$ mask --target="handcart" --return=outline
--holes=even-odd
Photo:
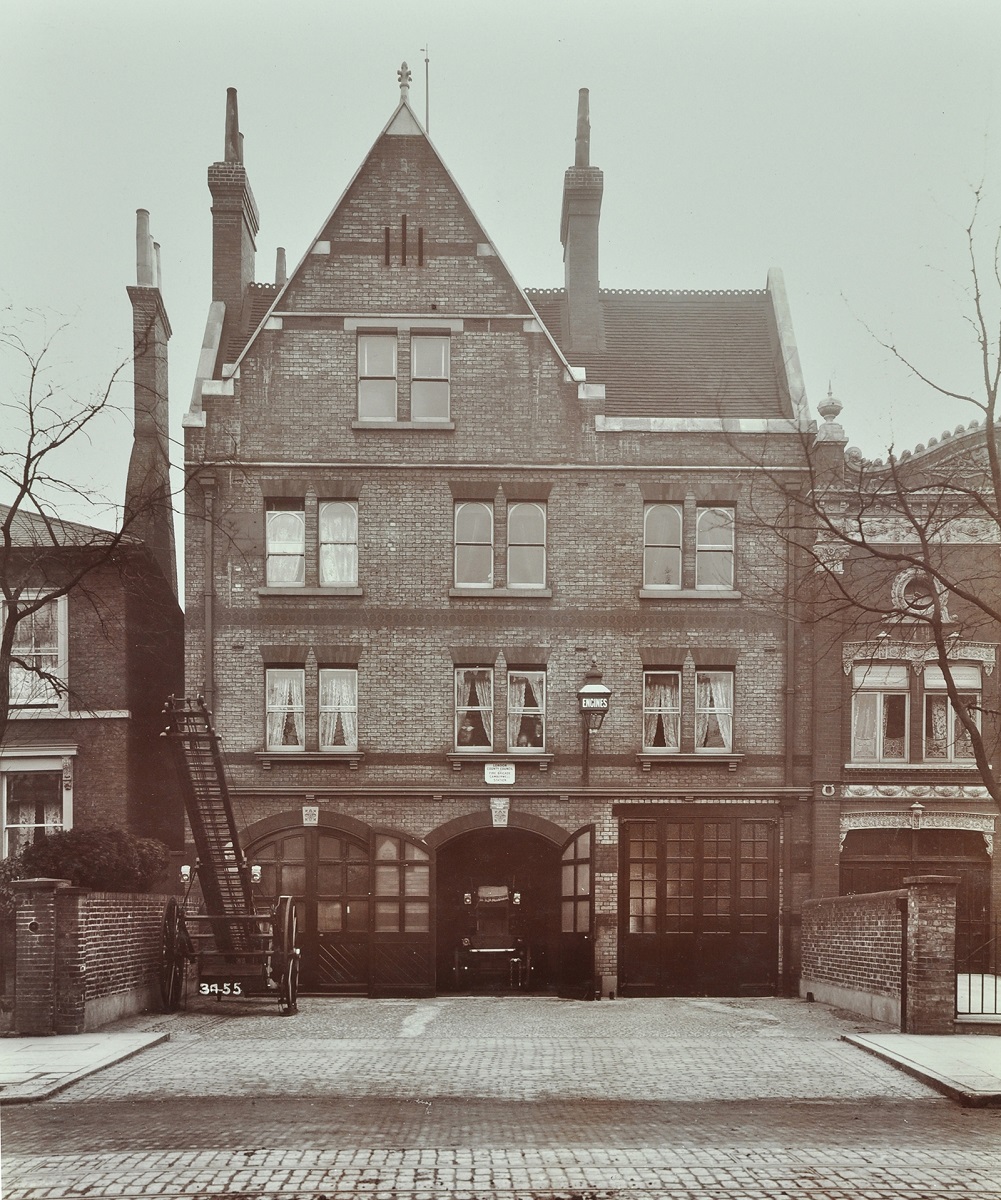
[[[240,845],[217,736],[204,702],[171,697],[164,710],[168,720],[165,734],[173,748],[197,856],[184,901],[171,897],[164,908],[160,986],[164,1009],[175,1011],[183,998],[186,969],[190,963],[197,972],[197,993],[219,999],[264,996],[275,998],[282,1013],[296,1013],[299,969],[296,912],[292,896],[280,896],[273,905],[262,906],[254,901],[252,872]],[[187,901],[196,878],[201,890],[201,903],[194,907]]]

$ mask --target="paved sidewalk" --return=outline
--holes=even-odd
[[[897,1067],[967,1107],[1001,1107],[1001,1036],[981,1035],[938,1035],[888,1034],[844,1035],[844,1040]]]
[[[0,1104],[21,1103],[46,1099],[81,1079],[133,1056],[151,1046],[167,1041],[170,1034],[162,1032],[99,1032],[87,1034],[43,1037],[16,1037],[0,1039]]]

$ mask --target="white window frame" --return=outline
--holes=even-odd
[[[869,663],[856,666],[853,671],[853,687],[851,729],[851,747],[852,763],[907,763],[910,759],[910,680],[906,664]],[[904,734],[902,755],[887,756],[884,731],[886,705],[889,698],[902,698],[904,702],[903,724]],[[860,756],[858,730],[863,717],[862,708],[863,704],[872,704],[874,712],[874,738],[875,752],[873,756]]]
[[[454,543],[453,578],[455,587],[492,589],[494,585],[494,526],[495,516],[493,503],[489,501],[468,501],[455,501],[453,517]],[[488,547],[489,563],[488,578],[484,581],[472,581],[460,578],[460,558],[463,547]],[[460,519],[466,509],[480,508],[485,510],[488,518],[489,534],[489,542],[460,539],[459,533]]]
[[[305,587],[305,501],[300,499],[285,501],[275,499],[266,501],[265,528],[265,582],[268,587]],[[279,537],[279,517],[295,516],[299,518],[299,537]],[[298,561],[297,577],[293,579],[281,579],[276,569],[279,563],[291,562]]]
[[[0,843],[0,854],[5,858],[10,855],[9,829],[20,826],[20,822],[8,824],[8,775],[25,773],[50,773],[59,774],[62,816],[61,823],[32,824],[31,828],[49,831],[63,831],[73,827],[73,759],[77,751],[77,746],[64,746],[34,747],[30,750],[9,749],[0,754],[0,823],[2,827],[2,839]]]
[[[413,332],[411,339],[411,419],[416,423],[450,421],[450,339],[449,335]],[[443,373],[430,373],[418,370],[418,346],[423,343],[427,344],[432,342],[443,344],[444,350],[442,369]],[[443,388],[428,389],[431,394],[444,393],[444,412],[427,415],[419,414],[415,397],[421,393],[420,384],[443,385]]]
[[[454,670],[454,747],[457,752],[484,753],[493,751],[494,669],[489,667],[456,666]],[[469,712],[478,713],[481,726],[487,739],[485,743],[476,743],[463,739],[462,730],[466,717]],[[473,675],[486,676],[481,694],[476,694],[477,704],[469,704],[470,685],[475,686]],[[484,699],[489,699],[489,704],[482,703]],[[471,720],[469,728],[474,728]]]
[[[695,676],[695,721],[696,727],[694,752],[707,755],[733,753],[734,740],[735,673],[732,669],[698,669]],[[710,720],[715,717],[717,727],[724,742],[722,746],[699,745],[699,724],[702,717],[706,719],[707,731],[710,726]],[[729,707],[725,708],[716,704],[711,680],[715,677],[729,681]],[[708,705],[701,704],[699,698],[701,680],[708,680],[713,701]],[[725,734],[724,723],[720,718],[729,718],[729,738]]]
[[[696,572],[695,585],[697,590],[712,591],[728,591],[734,589],[735,569],[735,513],[733,507],[714,505],[699,507],[696,512],[695,537],[695,560]],[[729,581],[724,583],[706,582],[700,579],[700,567],[708,554],[727,554],[729,558]],[[703,541],[702,527],[704,519],[711,514],[723,514],[728,521],[729,540]],[[715,536],[719,536],[718,530]]]
[[[507,584],[508,588],[527,589],[541,589],[546,587],[547,579],[547,510],[545,504],[535,501],[513,501],[508,504],[507,514],[508,536],[507,559]],[[541,578],[517,583],[512,577],[512,549],[525,548],[541,550]],[[517,518],[522,515],[522,510],[534,509],[541,517],[542,525],[542,541],[514,541],[513,526]]]
[[[394,333],[357,333],[357,413],[359,421],[368,422],[395,422],[398,418],[398,335]],[[366,385],[369,381],[382,384],[392,381],[392,413],[385,413],[366,411]],[[375,342],[392,347],[392,374],[376,373],[373,366],[370,370],[369,351]],[[376,389],[370,389],[372,393],[376,395]]]
[[[658,502],[645,505],[643,521],[643,585],[644,589],[671,590],[680,590],[682,586],[684,536],[684,521],[683,506],[676,504]],[[654,573],[651,569],[651,559],[654,551],[676,551],[677,555],[677,583],[656,582],[652,577]],[[652,540],[650,532],[651,518],[658,514],[659,510],[668,510],[676,516],[678,528],[678,542],[656,542]]]
[[[938,665],[928,665],[924,669],[922,723],[922,751],[924,761],[931,763],[956,763],[975,764],[975,757],[971,743],[969,754],[958,754],[956,749],[960,739],[970,740],[948,695],[943,671]],[[973,714],[977,728],[981,729],[982,679],[980,668],[974,665],[956,664],[950,668],[956,688]],[[930,701],[944,702],[950,735],[945,747],[946,753],[942,755],[930,755],[928,734]]]
[[[669,754],[680,752],[681,744],[682,684],[682,672],[678,670],[654,670],[643,671],[643,692],[642,749],[644,753]],[[677,704],[673,706],[652,703],[650,690],[657,678],[673,680]],[[676,740],[674,744],[657,745],[647,737],[651,733],[655,736],[658,723],[662,724],[666,738],[668,731],[667,718],[673,718],[676,732]]]
[[[358,586],[358,501],[336,500],[321,500],[318,505],[318,522],[317,526],[319,583],[321,587],[333,587]],[[325,509],[339,507],[351,513],[351,536],[339,539],[335,538],[325,540],[323,536]],[[323,552],[326,547],[334,548],[343,547],[345,556],[349,561],[351,569],[341,578],[326,578]]]
[[[546,671],[541,669],[526,670],[509,670],[507,675],[508,699],[507,726],[507,750],[511,753],[544,753],[546,748]],[[518,680],[524,680],[534,695],[536,702],[534,706],[526,703],[527,693],[517,702]],[[526,721],[531,724],[531,733],[525,733],[522,728]],[[521,742],[522,737],[527,738],[526,742]]]
[[[265,748],[270,753],[301,753],[305,748],[305,668],[290,666],[288,667],[270,667],[265,669]],[[271,741],[272,716],[283,714],[286,719],[282,724],[282,729],[286,725],[288,716],[292,717],[294,727],[298,724],[301,734],[296,744]],[[290,676],[288,682],[299,685],[298,691],[302,699],[300,703],[294,703],[294,696],[291,703],[276,704],[272,702],[272,684],[280,674]],[[294,719],[299,714],[299,722]]]
[[[20,668],[11,662],[11,690],[10,713],[11,719],[52,717],[68,715],[69,709],[68,597],[64,595],[44,601],[46,605],[52,604],[56,606],[56,635],[55,662],[41,668],[59,682],[54,685],[39,676],[34,676],[39,687],[26,702],[16,702],[12,674]],[[32,602],[45,596],[46,592],[38,590],[22,592],[19,603]],[[28,617],[20,621],[15,636],[25,628],[32,618]],[[24,657],[42,657],[51,651],[36,651]],[[16,645],[12,648],[13,655],[20,656],[19,649]],[[2,603],[2,610],[6,609],[6,602]]]
[[[319,716],[319,747],[322,752],[356,752],[358,747],[358,672],[356,668],[339,668],[321,667],[318,672]],[[327,702],[325,698],[325,683],[346,685],[348,695],[341,703]],[[343,743],[325,740],[325,734],[328,724],[336,734],[338,722],[345,739]]]

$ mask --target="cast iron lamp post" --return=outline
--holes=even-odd
[[[582,784],[586,786],[589,782],[589,754],[591,733],[599,730],[609,707],[611,690],[602,683],[602,674],[593,661],[590,669],[585,673],[583,685],[577,693],[577,699],[583,727]]]

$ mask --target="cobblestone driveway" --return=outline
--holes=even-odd
[[[508,1200],[518,1197],[682,1197],[717,1200],[733,1197],[884,1198],[1001,1197],[1001,1112],[960,1109],[917,1082],[838,1040],[842,1032],[877,1028],[801,1002],[776,1000],[621,1000],[592,1003],[518,997],[410,1001],[303,1000],[300,1015],[282,1019],[268,1006],[203,1004],[188,1013],[131,1020],[129,1028],[166,1029],[171,1041],[77,1084],[46,1103],[4,1111],[5,1195],[11,1200],[107,1196],[340,1198],[461,1196]]]

